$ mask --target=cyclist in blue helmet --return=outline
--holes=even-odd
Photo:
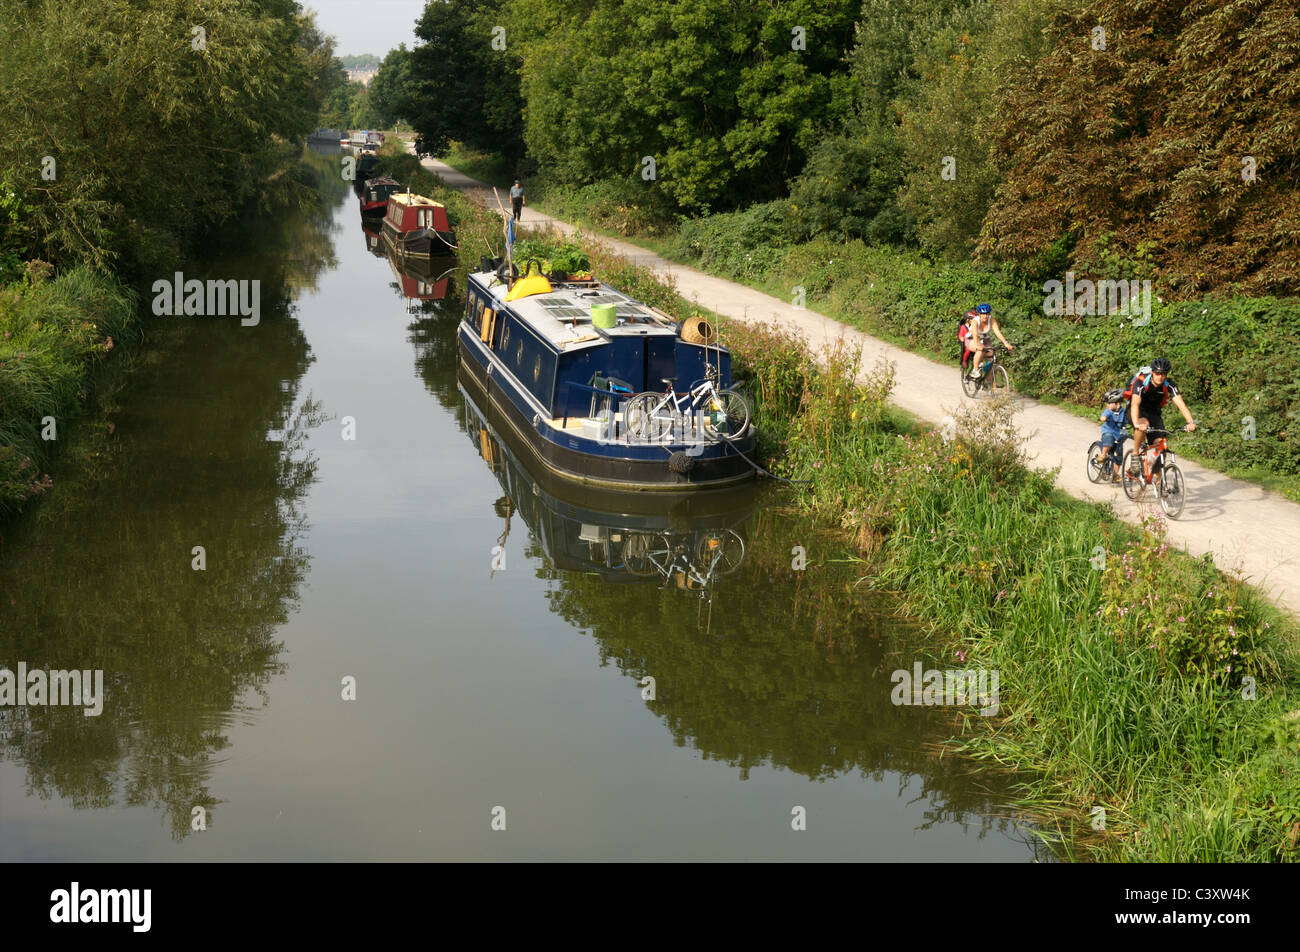
[[[970,330],[965,338],[966,346],[971,356],[971,378],[979,378],[984,361],[991,359],[992,339],[995,335],[1010,352],[1015,350],[1004,337],[996,319],[993,315],[991,305],[983,303],[973,309],[973,316],[969,326]]]

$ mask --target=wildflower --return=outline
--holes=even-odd
[[[1185,617],[1183,616],[1179,616],[1177,620],[1179,621],[1177,622],[1184,623],[1185,621]]]
[[[999,591],[994,601],[1000,601],[1006,594],[1006,589]]]

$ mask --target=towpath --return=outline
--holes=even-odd
[[[1300,506],[1276,494],[1180,458],[1187,486],[1187,502],[1180,519],[1170,522],[1169,538],[1195,555],[1212,553],[1217,565],[1229,571],[1240,568],[1246,578],[1295,615],[1300,615]],[[895,364],[898,372],[892,402],[916,416],[939,425],[964,400],[953,364],[941,364],[873,338],[856,329],[762,292],[671,262],[628,242],[604,239],[617,252],[675,281],[679,294],[703,307],[734,319],[767,322],[773,320],[802,332],[815,350],[842,338],[862,347],[864,371],[883,358]],[[1028,454],[1034,466],[1060,468],[1056,486],[1078,498],[1114,503],[1118,514],[1135,523],[1140,517],[1139,505],[1127,499],[1118,486],[1093,485],[1084,473],[1084,451],[1098,435],[1098,426],[1054,407],[1026,398],[1019,418],[1025,431],[1037,434],[1029,441]],[[490,186],[470,178],[436,159],[424,159],[422,164],[451,187],[463,191],[490,208],[498,208]],[[520,225],[550,226],[562,234],[573,234],[575,227],[525,207]],[[508,199],[502,190],[501,200],[508,208]]]

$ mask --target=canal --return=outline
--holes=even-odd
[[[892,705],[890,671],[912,667],[904,622],[861,593],[854,568],[769,485],[678,505],[629,504],[541,478],[458,379],[455,334],[463,284],[455,273],[420,300],[406,299],[389,261],[371,252],[351,190],[335,184],[319,207],[221,236],[193,276],[261,281],[261,321],[244,327],[237,318],[154,318],[130,369],[106,373],[100,407],[53,472],[59,490],[0,538],[0,668],[103,670],[103,713],[40,704],[0,709],[0,860],[1027,860],[1044,857],[1031,829],[1011,817],[1012,780],[934,749],[954,729],[951,710]],[[808,568],[792,568],[793,547],[807,551]]]

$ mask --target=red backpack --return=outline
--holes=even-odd
[[[1144,367],[1139,369],[1138,373],[1130,382],[1123,395],[1125,400],[1130,402],[1134,394],[1135,386],[1141,379],[1141,389],[1145,390],[1151,383],[1151,372],[1150,367]],[[1168,378],[1166,376],[1166,383],[1161,385],[1161,408],[1168,404],[1169,398]]]

